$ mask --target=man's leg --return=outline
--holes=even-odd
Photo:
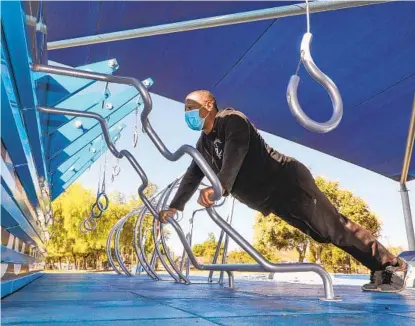
[[[345,251],[371,270],[374,278],[374,283],[380,283],[384,278],[384,272],[388,266],[398,266],[400,261],[393,255],[381,244],[376,239],[369,231],[350,220],[339,212],[331,203],[327,197],[320,191],[308,169],[303,164],[293,161],[287,168],[287,174],[284,179],[287,184],[284,190],[280,195],[284,198],[282,207],[276,208],[275,212],[288,222],[310,236],[318,242],[331,243]],[[380,273],[375,274],[376,271],[383,271]],[[406,266],[400,266],[404,267],[406,276]],[[400,282],[395,279],[396,284]],[[377,288],[377,284],[373,287]]]

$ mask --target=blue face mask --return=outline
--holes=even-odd
[[[199,109],[193,109],[195,110],[187,111],[185,113],[185,120],[189,128],[196,131],[200,131],[202,130],[204,126],[205,118],[201,118],[199,115]]]

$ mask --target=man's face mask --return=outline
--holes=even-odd
[[[203,129],[206,116],[205,118],[201,118],[199,114],[200,110],[201,109],[193,109],[195,110],[186,111],[185,114],[185,120],[189,128],[196,131],[200,131]]]

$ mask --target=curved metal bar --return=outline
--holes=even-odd
[[[311,131],[319,133],[326,133],[336,128],[339,124],[342,118],[343,112],[343,102],[339,91],[334,82],[317,67],[312,58],[310,48],[312,37],[311,33],[308,32],[304,34],[301,44],[301,60],[310,76],[324,87],[330,96],[333,108],[333,112],[331,117],[328,121],[320,123],[315,121],[308,117],[301,107],[298,100],[297,91],[300,80],[300,76],[296,75],[291,76],[288,86],[286,95],[288,104],[292,113],[296,119],[302,126]]]
[[[148,263],[145,255],[144,246],[146,237],[141,235],[141,231],[136,231],[142,224],[142,222],[145,217],[145,213],[147,209],[144,204],[141,209],[137,215],[137,219],[135,224],[133,236],[134,238],[134,247],[138,261],[140,262],[140,264],[149,277],[150,277],[154,280],[158,280],[160,279],[156,273],[151,268]],[[153,198],[158,196],[158,194],[153,197]]]
[[[148,212],[148,208],[146,206],[140,213],[139,221],[140,220],[138,227],[138,239],[137,236],[135,241],[138,241],[140,247],[140,251],[142,255],[141,257],[142,257],[144,263],[143,267],[145,265],[148,270],[145,271],[151,276],[152,274],[156,280],[161,280],[161,278],[157,273],[152,267],[150,263],[148,262],[147,257],[145,253],[145,249],[144,245],[146,245],[141,241],[143,238],[142,231],[143,227],[143,223],[147,212]],[[155,240],[153,239],[155,243],[154,242],[155,247],[157,245]]]
[[[174,270],[178,275],[186,284],[190,284],[190,280],[186,277],[176,265],[169,252],[168,247],[165,240],[163,229],[163,223],[160,223],[160,238],[163,249],[166,257]],[[180,178],[178,178],[168,187],[162,203],[162,208],[167,207],[167,202],[169,199],[173,191],[181,180],[181,176]]]
[[[160,250],[159,246],[161,243],[160,241],[161,237],[161,229],[158,235],[157,232],[157,222],[159,222],[158,218],[154,218],[153,221],[152,235],[155,242],[155,250],[160,261],[164,267],[165,269],[175,281],[176,282],[180,282],[180,277],[176,276],[174,272],[172,271],[167,263],[164,258]],[[159,211],[164,208],[163,207],[162,205],[164,197],[167,192],[169,188],[168,186],[163,192],[158,202],[156,209],[158,211]],[[167,254],[166,251],[165,254]]]
[[[126,267],[122,259],[122,257],[119,248],[119,237],[121,229],[125,222],[126,219],[125,216],[119,224],[115,231],[114,242],[114,249],[116,258],[120,267],[127,276],[131,276],[131,274]]]
[[[117,221],[115,225],[112,227],[110,231],[107,239],[106,246],[107,257],[110,264],[116,273],[122,275],[121,271],[118,268],[115,264],[115,263],[112,256],[111,244],[114,233],[116,228],[117,228],[119,221]]]
[[[130,77],[113,76],[100,73],[89,72],[76,69],[36,64],[32,66],[32,71],[63,75],[78,78],[84,78],[99,81],[130,85],[137,89],[143,101],[144,107],[141,116],[142,125],[149,136],[159,151],[170,161],[176,161],[186,154],[190,155],[194,161],[200,168],[211,183],[214,190],[213,200],[219,200],[222,196],[223,191],[222,186],[217,176],[200,154],[194,147],[187,145],[181,146],[177,151],[173,153],[168,150],[153,129],[148,120],[148,116],[152,109],[152,100],[148,91],[144,85],[140,80]],[[118,158],[126,157],[137,171],[141,170],[139,173],[141,177],[146,176],[144,172],[135,160],[131,153],[125,150],[117,151],[109,136],[107,124],[105,119],[99,115],[94,113],[42,107],[38,107],[41,111],[49,113],[56,113],[68,115],[86,117],[93,118],[99,121],[104,132],[104,137],[110,151]]]
[[[132,276],[131,272],[128,269],[122,260],[122,258],[119,249],[119,242],[121,233],[123,228],[125,224],[136,212],[136,210],[133,210],[123,218],[123,220],[118,227],[115,237],[115,251],[118,262],[120,266],[127,276]]]

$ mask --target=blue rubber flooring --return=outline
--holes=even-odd
[[[63,325],[67,324],[94,325],[234,325],[360,325],[415,325],[415,292],[412,288],[398,294],[363,293],[358,286],[335,286],[335,293],[343,298],[341,302],[326,302],[317,300],[324,295],[322,286],[260,281],[235,280],[235,289],[231,289],[215,284],[200,284],[184,285],[165,281],[161,282],[152,281],[146,277],[128,277],[112,274],[46,274],[22,289],[1,301],[1,325]]]

